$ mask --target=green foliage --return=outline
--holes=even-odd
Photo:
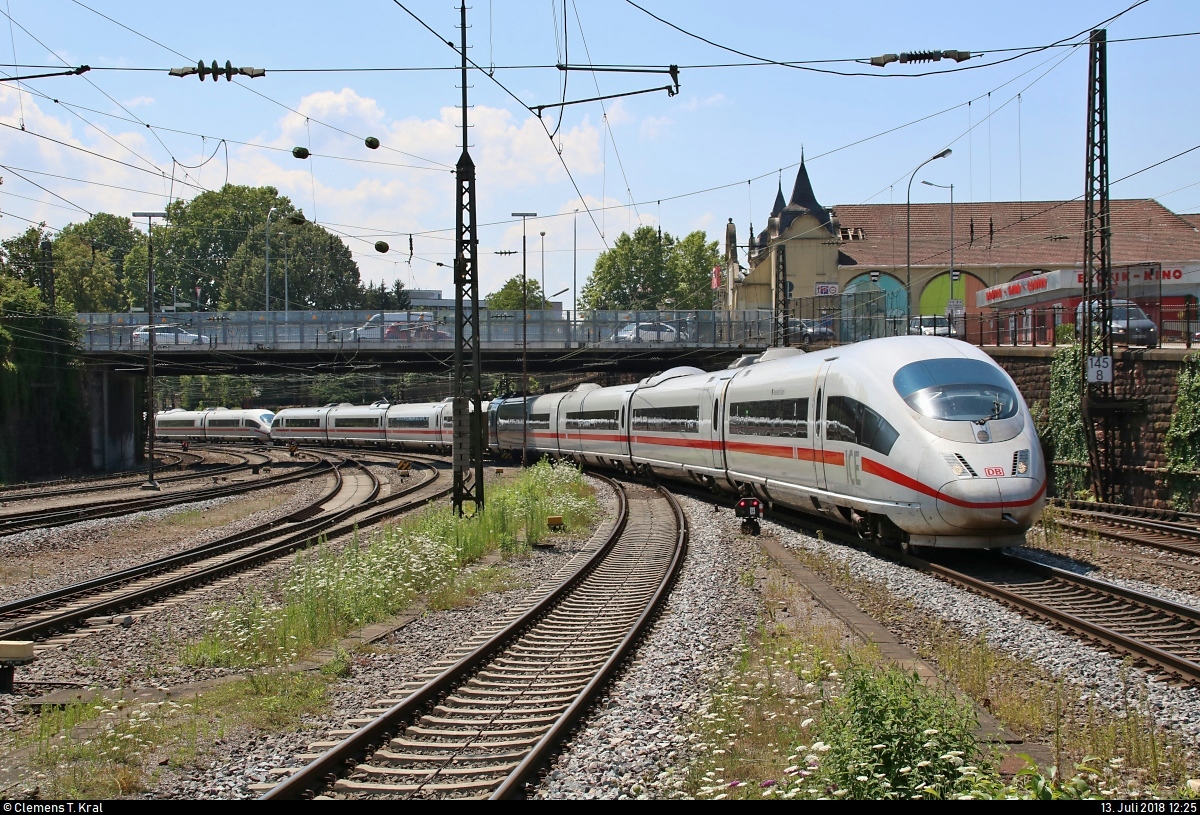
[[[526,277],[526,288],[524,298],[522,294],[522,275],[517,275],[507,281],[498,291],[488,295],[486,299],[489,310],[508,310],[512,311],[531,310],[541,310],[549,308],[549,301],[544,298],[539,281]]]
[[[55,267],[60,297],[67,297],[74,305],[75,311],[120,311],[128,308],[131,294],[138,294],[138,302],[145,300],[142,292],[132,292],[125,271],[125,259],[140,241],[145,254],[145,235],[136,231],[130,219],[105,213],[98,213],[82,223],[70,224],[63,228],[54,241]],[[143,292],[145,282],[141,281]]]
[[[360,283],[359,271],[347,246],[337,237],[309,222],[294,224],[287,219],[285,209],[281,207],[271,220],[271,309],[284,310],[285,278],[289,309],[297,310],[319,310],[353,308],[363,305],[365,294]],[[251,228],[229,260],[220,293],[221,307],[233,310],[260,310],[264,307],[266,262],[266,224],[261,222]],[[378,302],[384,293],[380,282],[380,291],[371,295]],[[408,298],[401,285],[398,291]]]
[[[395,615],[422,595],[452,595],[459,570],[523,534],[525,549],[545,532],[545,515],[562,514],[569,530],[591,522],[597,506],[577,469],[542,462],[526,471],[515,483],[498,485],[490,491],[485,511],[473,517],[460,517],[449,507],[433,508],[401,523],[378,530],[364,542],[357,538],[340,552],[324,545],[299,558],[279,588],[243,601],[218,607],[210,612],[208,634],[184,648],[183,657],[186,662],[235,667],[285,665],[305,653],[333,642],[350,630]]]
[[[707,242],[704,231],[696,231],[679,241],[668,233],[659,234],[652,226],[641,226],[631,235],[622,232],[611,248],[598,256],[591,275],[581,292],[581,304],[588,309],[705,309],[712,308],[711,269],[720,262],[716,242]]]
[[[1197,478],[1190,473],[1200,470],[1200,356],[1189,354],[1183,360],[1177,378],[1177,397],[1169,428],[1165,438],[1165,444],[1169,474],[1168,478],[1176,509],[1189,512],[1193,508],[1197,486]]]
[[[1081,346],[1075,344],[1059,348],[1055,353],[1051,364],[1047,435],[1043,440],[1049,442],[1046,446],[1052,460],[1067,463],[1052,465],[1051,472],[1055,494],[1064,497],[1073,497],[1090,491],[1089,456],[1080,400],[1083,355]]]
[[[10,242],[5,242],[5,265],[0,268],[0,481],[43,475],[79,465],[85,446],[86,425],[82,408],[77,358],[77,330],[70,313],[61,307],[55,312],[45,303],[39,290],[11,272]]]
[[[970,791],[978,778],[991,774],[977,765],[982,758],[974,734],[977,724],[973,710],[946,690],[930,688],[917,676],[892,667],[879,669],[853,662],[847,666],[842,696],[826,707],[821,728],[822,740],[813,748],[819,759],[814,779],[834,796],[857,800],[884,800],[920,798],[945,798]]]

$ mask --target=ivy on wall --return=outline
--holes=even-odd
[[[1198,480],[1193,473],[1200,470],[1200,357],[1194,354],[1184,357],[1177,376],[1177,398],[1170,425],[1165,440],[1169,484],[1175,509],[1182,511],[1191,511],[1195,502]]]
[[[1080,345],[1074,344],[1057,349],[1051,363],[1048,417],[1043,443],[1050,460],[1059,463],[1050,465],[1049,474],[1054,495],[1066,498],[1086,498],[1091,496],[1089,469],[1089,456],[1083,419],[1080,395],[1080,385],[1082,373],[1082,350]]]

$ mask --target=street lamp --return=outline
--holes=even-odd
[[[270,322],[270,221],[272,213],[276,212],[276,207],[271,207],[268,212],[266,223],[266,252],[265,257],[266,261],[265,266],[265,310],[267,314],[267,322]]]
[[[522,467],[526,467],[528,442],[528,383],[527,360],[527,321],[528,313],[527,290],[527,260],[526,219],[530,217],[537,217],[537,213],[529,212],[513,212],[512,217],[522,217],[522,302],[523,306],[522,321],[522,385],[523,399],[522,422],[522,433],[523,443],[521,455],[521,461]]]
[[[911,317],[912,306],[911,301],[912,296],[911,287],[911,185],[916,173],[923,167],[934,160],[949,156],[952,152],[951,148],[947,148],[923,162],[912,172],[908,183],[906,205],[906,324],[905,331],[907,331],[907,324]]]
[[[146,217],[148,228],[148,271],[146,308],[148,317],[148,355],[147,378],[148,402],[147,419],[149,442],[148,480],[140,488],[148,490],[161,490],[154,477],[155,453],[154,445],[155,437],[154,360],[155,337],[154,316],[154,300],[155,282],[153,262],[152,218],[166,218],[168,213],[159,211],[150,212],[140,211],[131,213],[133,217]]]
[[[954,262],[954,197],[953,193],[954,187],[953,182],[949,185],[942,185],[923,180],[922,183],[927,186],[949,189],[950,193],[950,282],[949,287],[950,291],[949,300],[953,301],[954,288],[953,284],[957,275]],[[964,292],[964,312],[965,310],[965,290]]]

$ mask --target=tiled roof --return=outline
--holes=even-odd
[[[1083,201],[954,203],[955,266],[1007,265],[1033,267],[1083,264]],[[1200,261],[1200,215],[1180,216],[1151,199],[1111,200],[1112,263]],[[861,267],[903,267],[906,263],[906,208],[904,204],[878,205],[844,205],[833,207],[843,229],[863,229],[864,239],[845,242],[840,249]],[[911,206],[911,256],[913,265],[949,265],[950,204],[921,204]]]
[[[1191,224],[1198,229],[1200,229],[1200,212],[1195,214],[1182,214],[1179,216]]]

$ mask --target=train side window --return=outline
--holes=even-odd
[[[625,424],[625,408],[623,405],[621,409],[620,420],[620,428],[624,430]]]
[[[720,422],[719,407],[719,399],[714,399],[714,402],[711,420],[714,428],[718,426]]]
[[[898,432],[879,414],[865,404],[849,397],[830,396],[829,403],[827,438],[832,441],[840,441],[863,446],[885,455],[889,455],[891,449],[898,437]]]

